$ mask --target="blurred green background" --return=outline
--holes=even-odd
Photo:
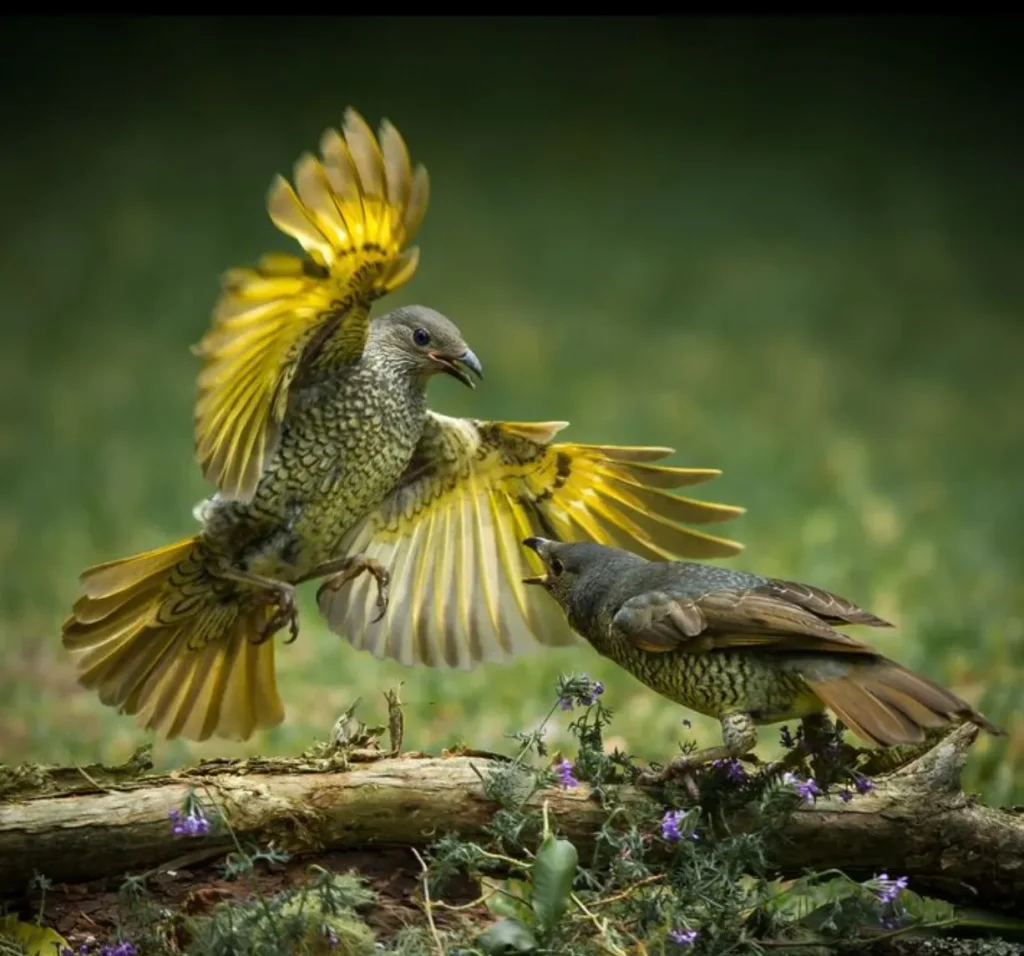
[[[265,187],[352,104],[374,125],[386,114],[433,174],[432,206],[420,238],[423,258],[416,280],[385,304],[420,301],[453,316],[484,362],[488,380],[472,393],[447,380],[432,387],[432,405],[445,413],[516,419],[570,419],[572,440],[675,445],[679,464],[722,467],[725,474],[700,493],[750,509],[726,530],[749,545],[735,565],[831,587],[898,623],[898,630],[870,635],[884,651],[950,685],[1011,731],[1007,741],[979,740],[969,777],[994,802],[1024,801],[1024,505],[1020,488],[1024,466],[1024,200],[1020,21],[672,20],[94,20],[6,20],[0,38],[0,322],[0,760],[122,760],[146,735],[78,688],[58,637],[82,568],[193,533],[192,506],[208,492],[192,460],[191,406],[197,363],[187,349],[204,333],[222,269],[292,243],[275,232],[262,210]],[[217,754],[294,752],[328,731],[338,712],[360,693],[364,720],[384,717],[381,689],[406,680],[408,745],[433,750],[458,742],[510,750],[504,733],[536,724],[551,702],[558,673],[584,670],[607,681],[615,742],[646,758],[673,751],[687,715],[580,647],[466,674],[407,670],[353,651],[320,624],[309,588],[303,595],[303,635],[278,655],[287,722],[245,745],[156,743],[161,765]],[[694,732],[704,740],[716,728],[696,719]]]

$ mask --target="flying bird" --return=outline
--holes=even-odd
[[[425,306],[407,306],[371,319],[371,303],[409,281],[418,267],[418,249],[411,245],[428,205],[428,176],[423,165],[413,166],[401,134],[385,119],[376,137],[356,111],[348,110],[341,129],[323,133],[319,158],[306,152],[294,166],[294,187],[278,176],[269,189],[266,209],[277,228],[298,241],[304,254],[273,254],[225,274],[210,329],[194,350],[204,363],[198,377],[194,424],[197,462],[217,491],[194,512],[203,528],[188,539],[88,569],[81,577],[83,590],[63,628],[63,644],[76,655],[79,680],[101,699],[164,737],[243,739],[284,719],[275,676],[274,635],[286,627],[292,640],[298,633],[295,585],[323,577],[318,603],[331,628],[356,646],[410,664],[463,668],[574,639],[544,598],[521,584],[528,567],[518,541],[530,533],[586,535],[651,557],[731,555],[741,545],[685,526],[734,519],[743,509],[670,494],[671,490],[711,479],[719,471],[657,465],[672,449],[555,443],[562,422],[519,423],[450,418],[427,409],[426,388],[433,375],[446,374],[469,386],[482,377],[482,363],[449,318]]]

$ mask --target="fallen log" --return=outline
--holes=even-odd
[[[393,757],[366,750],[321,758],[217,760],[165,774],[147,773],[145,754],[125,768],[0,768],[0,898],[20,895],[35,872],[59,882],[78,882],[174,867],[231,852],[236,838],[254,837],[295,854],[374,845],[423,846],[445,833],[477,838],[498,807],[485,795],[484,778],[503,759],[495,755],[465,753],[433,757],[415,753]],[[957,902],[983,902],[987,907],[1016,910],[1024,899],[1024,812],[986,808],[961,791],[960,771],[977,728],[965,724],[905,767],[876,779],[875,790],[848,803],[827,797],[799,807],[784,826],[774,864],[784,873],[840,867],[854,877],[885,871],[909,876],[915,887]],[[566,836],[585,847],[602,824],[603,810],[584,785],[576,789],[550,789],[532,797],[536,804],[547,801],[552,819]],[[187,838],[173,835],[168,815],[182,804],[191,787],[203,801],[217,803],[233,829]],[[623,786],[622,799],[641,802],[653,799],[646,791]]]

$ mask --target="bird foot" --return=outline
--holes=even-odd
[[[318,589],[318,600],[323,591],[337,591],[345,584],[353,580],[363,573],[370,573],[377,583],[377,606],[379,610],[371,622],[375,623],[382,619],[387,609],[389,600],[390,571],[385,566],[375,559],[360,555],[356,555],[345,558],[336,566],[337,570]]]
[[[271,591],[272,599],[278,604],[276,610],[261,630],[259,640],[255,643],[262,643],[271,638],[278,630],[287,625],[289,632],[289,636],[285,641],[286,645],[292,643],[297,639],[299,632],[299,620],[294,588],[289,585],[281,584]]]

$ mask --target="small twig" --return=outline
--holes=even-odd
[[[401,681],[395,689],[383,692],[388,707],[389,723],[389,737],[392,756],[397,756],[401,750],[404,733],[404,722],[403,705],[398,695],[405,681]]]
[[[595,901],[590,904],[591,908],[594,908],[612,903],[627,898],[642,887],[663,879],[663,874],[654,874],[641,880],[629,888],[614,895]]]
[[[83,777],[100,792],[109,793],[115,792],[115,791],[98,783],[93,777],[86,772],[84,768],[79,765],[75,764],[76,768]]]
[[[513,899],[517,899],[513,895],[506,892],[499,887],[492,887],[480,896],[473,900],[467,903],[458,905],[450,904],[440,900],[434,901],[433,906],[455,912],[467,910],[479,905],[485,904],[488,899],[499,893],[508,896]]]
[[[439,956],[445,956],[445,950],[434,921],[432,911],[432,904],[429,889],[427,865],[420,854],[415,848],[411,848],[412,853],[414,854],[422,869],[422,876],[421,880],[423,889],[424,897],[423,909]]]
[[[529,870],[532,864],[507,856],[479,849],[480,855],[486,858],[505,863],[523,870]]]
[[[608,919],[603,920],[589,910],[575,893],[570,893],[571,900],[594,925],[600,937],[600,945],[607,951],[615,956],[629,956],[624,950],[607,938]]]

